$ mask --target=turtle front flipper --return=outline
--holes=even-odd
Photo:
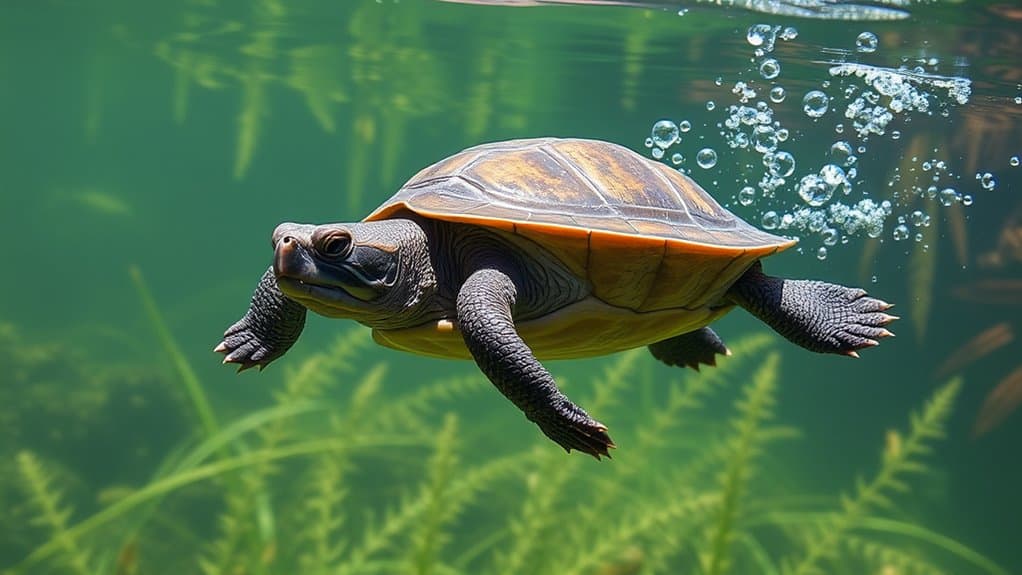
[[[225,354],[224,363],[239,363],[239,371],[257,366],[261,369],[284,354],[298,339],[304,327],[307,308],[285,296],[278,287],[272,266],[262,277],[252,297],[249,309],[241,319],[226,330],[222,340],[213,351]]]
[[[819,281],[782,279],[765,275],[758,261],[728,291],[729,298],[769,325],[787,339],[811,351],[841,354],[858,357],[856,350],[877,345],[879,339],[894,335],[883,326],[899,318],[883,313],[893,305],[868,296],[864,290]]]
[[[698,371],[701,364],[716,366],[716,355],[731,355],[729,351],[719,336],[708,326],[694,331],[678,335],[649,345],[648,349],[655,358],[670,366],[676,366],[689,367]]]
[[[516,296],[515,284],[508,275],[495,267],[481,267],[469,276],[460,289],[457,300],[458,323],[466,345],[480,368],[493,384],[551,439],[568,451],[575,449],[589,454],[598,459],[602,456],[609,456],[608,449],[614,445],[604,425],[596,421],[559,391],[552,376],[536,358],[517,332],[512,317]]]

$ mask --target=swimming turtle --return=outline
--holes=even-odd
[[[385,346],[428,356],[473,359],[493,384],[560,446],[601,457],[614,445],[605,427],[562,394],[540,360],[594,356],[645,346],[667,365],[698,367],[729,351],[708,324],[740,305],[791,341],[811,351],[851,355],[891,334],[884,326],[896,318],[883,312],[892,306],[857,289],[818,281],[777,278],[764,274],[759,259],[793,246],[795,241],[763,232],[724,209],[689,177],[613,143],[592,140],[543,138],[497,142],[470,148],[419,171],[391,198],[360,222],[317,225],[283,223],[272,233],[273,264],[261,278],[245,316],[227,330],[216,350],[242,369],[269,364],[293,346],[303,328],[307,309],[328,317],[353,319],[372,328],[375,341]]]

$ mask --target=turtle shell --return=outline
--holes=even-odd
[[[623,146],[596,140],[543,138],[506,141],[472,147],[421,170],[365,221],[387,219],[405,209],[438,220],[481,225],[527,237],[556,255],[574,273],[590,281],[595,296],[609,304],[641,312],[677,308],[695,309],[712,305],[756,259],[790,247],[796,242],[761,231],[723,208],[693,180],[666,165],[645,158]]]

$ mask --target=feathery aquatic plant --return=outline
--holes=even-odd
[[[95,572],[90,566],[91,561],[89,551],[68,530],[69,521],[73,513],[73,509],[64,503],[61,491],[54,487],[52,477],[37,458],[31,452],[23,451],[17,455],[17,465],[24,490],[37,514],[32,523],[49,530],[53,539],[60,549],[59,562],[78,575],[90,575]]]
[[[408,548],[409,572],[418,575],[429,575],[438,561],[439,551],[450,540],[450,536],[443,530],[445,525],[455,518],[459,509],[450,503],[450,485],[457,468],[458,461],[457,452],[458,436],[457,417],[452,414],[447,414],[442,428],[436,437],[436,446],[435,453],[427,464],[426,480],[423,486],[424,494],[428,504],[421,520],[415,524],[415,528],[410,535],[410,544]]]
[[[778,555],[790,555],[782,565],[785,575],[820,572],[822,563],[896,567],[907,573],[939,573],[944,566],[932,558],[931,550],[945,550],[983,572],[1003,575],[1003,570],[964,546],[921,528],[868,515],[886,509],[909,475],[922,470],[920,459],[940,434],[959,383],[943,387],[912,422],[904,440],[887,451],[879,475],[858,487],[838,512],[789,515],[783,499],[760,504],[750,513],[759,482],[750,481],[752,469],[763,468],[764,445],[792,434],[790,428],[767,423],[778,373],[777,352],[763,354],[772,339],[761,335],[734,343],[735,357],[722,359],[719,367],[685,375],[649,407],[616,401],[623,390],[635,389],[642,351],[628,352],[608,362],[604,375],[570,392],[591,397],[582,403],[610,423],[640,409],[634,430],[622,429],[619,452],[613,461],[600,463],[566,454],[536,433],[533,445],[501,456],[486,450],[492,440],[455,423],[460,400],[488,386],[479,375],[449,378],[409,389],[386,390],[386,368],[355,357],[368,338],[361,329],[287,370],[273,407],[219,424],[217,432],[173,457],[154,480],[76,524],[65,514],[52,539],[30,554],[20,571],[44,561],[80,574],[90,567],[85,540],[104,557],[114,556],[99,541],[124,541],[123,518],[138,518],[131,531],[142,565],[146,565],[153,520],[172,521],[160,501],[204,480],[224,504],[217,543],[207,546],[201,569],[209,573],[253,573],[300,572],[309,574],[416,573],[439,575],[480,572],[573,575],[618,572],[736,571],[779,575]],[[751,377],[736,403],[730,426],[714,425],[720,417],[706,400],[729,389],[726,383]],[[366,482],[390,482],[384,493],[400,490],[405,496],[374,500]],[[264,497],[272,529],[264,532],[255,499]],[[77,553],[67,543],[85,551],[85,562],[76,567],[63,560]],[[335,386],[344,376],[361,371],[353,385]],[[914,543],[896,547],[887,537],[896,534]],[[402,462],[390,470],[380,458]],[[187,549],[198,553],[200,544],[189,540]]]
[[[717,519],[709,537],[708,554],[703,561],[703,571],[709,575],[719,575],[726,572],[730,565],[730,548],[735,534],[741,499],[752,472],[753,459],[760,453],[760,426],[771,417],[778,370],[779,356],[773,352],[766,359],[754,376],[752,382],[743,389],[743,396],[736,402],[736,414],[730,425],[734,434],[728,441],[729,462],[720,477],[721,505]]]
[[[849,531],[857,520],[872,510],[890,508],[893,494],[906,492],[910,489],[905,481],[907,475],[923,473],[927,468],[921,459],[932,452],[932,443],[944,436],[944,428],[961,385],[961,379],[954,379],[937,390],[920,412],[911,414],[908,434],[904,440],[890,444],[884,452],[880,469],[870,481],[858,480],[853,495],[842,495],[841,500],[841,510],[834,513],[824,525],[818,526],[806,541],[804,552],[797,561],[788,560],[783,570],[786,575],[807,575],[824,572],[817,565],[823,560],[835,557],[843,535]]]
[[[316,458],[309,471],[307,495],[303,503],[303,516],[300,524],[308,526],[298,534],[305,544],[297,557],[303,573],[312,574],[340,560],[347,544],[342,532],[345,519],[345,507],[349,490],[344,484],[352,466],[351,451],[342,451],[335,453],[326,453]],[[353,433],[358,429],[370,403],[379,392],[386,370],[384,364],[379,364],[365,375],[351,396],[350,402],[344,415],[335,414],[331,419],[329,430],[339,437]]]

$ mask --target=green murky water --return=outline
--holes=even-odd
[[[709,6],[500,6],[403,0],[130,3],[15,2],[3,8],[0,59],[0,208],[4,254],[0,306],[0,568],[22,573],[587,573],[1018,573],[1022,509],[1018,356],[1021,250],[1022,10],[1010,3],[884,5],[909,17],[883,22],[832,21]],[[698,374],[660,366],[643,350],[604,359],[550,363],[569,394],[609,427],[619,448],[603,463],[558,449],[489,386],[472,364],[420,358],[380,349],[356,325],[312,317],[299,345],[265,372],[234,375],[211,350],[224,328],[238,317],[270,256],[269,233],[278,222],[359,220],[421,167],[479,142],[549,135],[609,139],[686,170],[719,200],[750,221],[801,239],[800,247],[768,261],[772,273],[858,284],[898,306],[897,337],[855,360],[804,353],[739,310],[715,325],[735,355]]]

